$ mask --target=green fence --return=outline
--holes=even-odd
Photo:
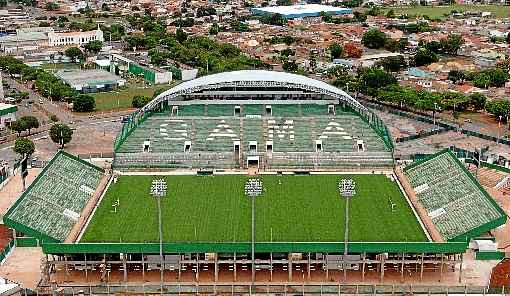
[[[443,243],[429,242],[353,242],[348,244],[348,253],[417,253],[464,253],[468,246],[467,242],[447,242]],[[75,244],[49,243],[44,242],[42,245],[43,252],[47,254],[73,254],[90,253],[94,254],[115,253],[159,253],[159,243],[79,243]],[[305,253],[312,252],[342,253],[344,250],[344,242],[318,243],[308,243],[302,242],[290,243],[262,242],[255,244],[255,251],[259,253],[279,252],[283,253],[300,252]],[[250,253],[252,244],[248,242],[240,243],[207,243],[164,243],[163,250],[166,253],[231,253],[235,252],[240,253]]]
[[[129,72],[136,75],[140,75],[143,76],[144,80],[149,81],[147,82],[155,83],[155,72],[140,66],[136,64],[130,63],[129,64]]]
[[[504,252],[496,251],[490,251],[486,252],[477,252],[475,256],[475,259],[478,260],[501,260],[505,258],[505,254]]]
[[[39,245],[39,240],[33,237],[17,237],[16,240],[16,246],[19,247],[38,247]]]

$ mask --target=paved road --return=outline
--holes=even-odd
[[[13,79],[6,77],[5,79],[8,83],[12,85],[20,91],[29,93],[29,99],[34,101],[34,104],[39,104],[40,101],[44,102],[40,106],[44,109],[50,113],[55,114],[59,118],[61,122],[68,123],[74,121],[74,117],[71,112],[64,110],[56,104],[43,97],[30,88],[23,84]]]

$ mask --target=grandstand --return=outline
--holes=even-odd
[[[64,242],[81,215],[82,211],[96,190],[103,175],[103,170],[63,151],[59,151],[23,194],[9,210],[3,218],[4,223],[28,235],[54,242]]]
[[[452,153],[448,150],[443,150],[427,160],[413,164],[405,168],[405,173],[418,197],[420,203],[424,207],[435,226],[445,240],[467,240],[506,223],[506,215],[503,211]]]
[[[251,164],[267,170],[295,167],[305,169],[360,168],[387,168],[393,165],[392,149],[393,144],[385,126],[375,115],[344,92],[325,83],[294,74],[263,71],[239,71],[211,75],[183,83],[163,93],[143,108],[132,115],[130,122],[126,123],[116,140],[114,165],[117,169],[150,168],[217,168],[242,169]]]

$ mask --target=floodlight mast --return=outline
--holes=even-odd
[[[157,180],[153,180],[151,185],[150,192],[152,196],[156,198],[157,202],[158,212],[158,224],[160,251],[160,262],[161,266],[160,271],[160,294],[163,294],[164,270],[163,246],[162,231],[162,223],[161,202],[161,198],[166,196],[167,185],[165,179],[159,179]]]
[[[350,179],[341,179],[338,185],[339,194],[346,199],[345,213],[344,242],[343,265],[343,269],[344,277],[343,282],[345,283],[347,280],[347,276],[346,263],[348,251],[348,243],[349,227],[348,229],[349,221],[349,199],[356,194],[355,186],[356,184],[354,180]]]

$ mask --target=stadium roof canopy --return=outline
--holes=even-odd
[[[260,15],[264,15],[279,14],[288,19],[296,18],[309,17],[314,17],[319,16],[321,12],[323,12],[334,15],[352,14],[352,9],[325,5],[315,4],[301,4],[303,5],[281,6],[277,6],[256,8],[252,8],[252,13]]]
[[[330,96],[345,102],[353,108],[363,112],[368,110],[348,94],[340,89],[321,81],[309,78],[305,76],[290,73],[261,70],[240,70],[242,71],[224,72],[205,76],[192,80],[184,82],[162,93],[152,101],[141,109],[142,112],[153,109],[158,104],[163,101],[170,100],[181,95],[190,94],[204,90],[217,89],[224,87],[257,87],[264,88],[273,87],[294,89],[296,88]]]

